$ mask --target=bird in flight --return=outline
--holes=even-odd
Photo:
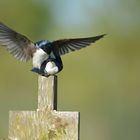
[[[67,53],[84,48],[88,46],[98,40],[102,38],[105,34],[92,37],[82,38],[64,39],[53,41],[43,40],[33,43],[35,42],[33,42],[25,36],[17,32],[0,22],[0,45],[4,46],[10,54],[11,54],[17,59],[21,61],[27,62],[28,60],[32,59],[32,62],[33,66],[32,71],[37,73],[43,76],[45,76],[47,77],[51,75],[54,75],[59,72],[63,69],[63,64],[61,58],[61,56]]]

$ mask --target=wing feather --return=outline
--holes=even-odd
[[[67,39],[57,40],[53,42],[52,43],[53,49],[57,55],[63,55],[70,52],[81,49],[88,46],[98,40],[104,37],[106,35],[104,34],[102,35],[101,35],[93,37],[83,38],[71,39]]]
[[[9,53],[10,53],[16,58],[21,61],[27,61],[32,58],[34,51],[35,53],[36,48],[35,44],[26,37],[27,36],[22,35],[11,29],[2,23],[0,21],[0,44],[6,47]]]

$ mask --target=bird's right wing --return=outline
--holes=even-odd
[[[34,51],[35,53],[36,48],[35,44],[26,37],[27,36],[22,35],[11,29],[2,23],[0,21],[0,44],[6,47],[9,52],[16,58],[21,61],[27,61],[31,58],[32,58]]]
[[[102,38],[102,36],[103,38],[105,34],[103,35],[101,35],[92,37],[84,38],[68,39],[57,40],[53,42],[52,43],[53,49],[57,55],[63,55],[70,52],[84,48],[88,46],[98,40]]]

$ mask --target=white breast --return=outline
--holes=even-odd
[[[41,49],[39,47],[33,55],[33,67],[40,68],[41,64],[47,59],[48,59],[49,56],[47,55],[48,54]]]
[[[45,70],[48,74],[56,74],[58,72],[58,68],[52,60],[50,63],[49,61],[46,65]]]

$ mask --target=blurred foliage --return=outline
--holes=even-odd
[[[117,0],[93,0],[77,0],[79,1],[71,0],[51,0],[53,1],[45,0],[27,0],[29,1],[14,0],[10,1],[6,0],[0,0],[0,20],[22,34],[27,35],[31,40],[35,41],[41,39],[46,39],[53,40],[53,39],[91,36],[104,33],[108,34],[105,38],[99,41],[88,48],[67,55],[63,57],[64,69],[58,76],[59,78],[58,88],[59,92],[58,109],[64,111],[72,111],[76,110],[81,112],[81,140],[91,139],[102,140],[139,140],[140,138],[139,132],[140,128],[140,75],[140,43],[139,39],[140,33],[140,1],[136,0],[129,0],[125,1]],[[31,62],[25,63],[19,62],[16,60],[1,47],[0,50],[0,62],[1,66],[0,79],[0,137],[6,137],[8,133],[8,110],[35,110],[37,107],[37,92],[38,88],[37,81],[37,75],[31,72]]]

